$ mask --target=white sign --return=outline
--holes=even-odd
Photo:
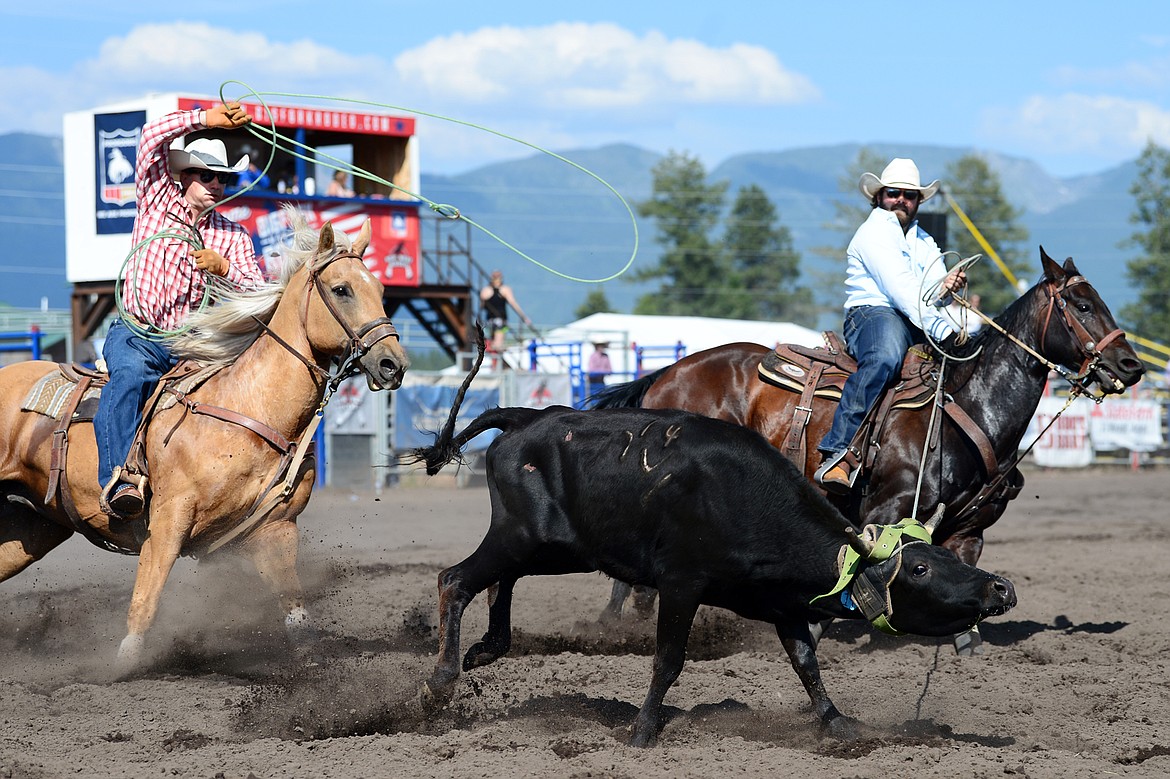
[[[1154,400],[1108,399],[1092,410],[1090,433],[1094,450],[1098,451],[1124,449],[1134,452],[1148,452],[1157,450],[1163,446],[1161,405]]]
[[[1065,405],[1065,398],[1045,396],[1041,399],[1022,444],[1026,447],[1046,425],[1052,424],[1031,450],[1037,464],[1046,467],[1085,467],[1091,464],[1093,455],[1089,432],[1089,425],[1091,401],[1079,399],[1061,413]]]

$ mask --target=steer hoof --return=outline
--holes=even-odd
[[[651,747],[655,745],[657,740],[657,729],[652,727],[641,727],[636,723],[629,727],[630,736],[629,741],[629,745],[634,747],[645,748]]]
[[[443,708],[449,703],[452,697],[454,684],[439,688],[429,680],[425,680],[418,690],[417,700],[424,712],[432,712]]]
[[[844,715],[840,715],[824,724],[824,730],[827,735],[844,742],[857,742],[861,737],[861,733],[857,721]]]

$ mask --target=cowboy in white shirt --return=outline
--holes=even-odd
[[[856,232],[848,247],[844,334],[847,351],[857,360],[858,368],[846,383],[830,429],[818,447],[824,459],[813,478],[830,492],[849,493],[857,474],[845,456],[850,443],[868,411],[891,380],[896,379],[908,347],[924,341],[924,331],[939,342],[957,330],[941,308],[921,299],[937,286],[945,300],[933,301],[945,306],[950,293],[967,283],[961,269],[948,273],[935,240],[917,223],[918,206],[940,190],[937,180],[923,187],[917,166],[910,159],[895,158],[878,177],[866,171],[859,180],[859,188],[875,208]]]

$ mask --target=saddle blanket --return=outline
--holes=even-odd
[[[36,412],[55,419],[60,416],[77,383],[58,370],[50,373],[35,383],[27,395],[21,407],[23,411]],[[86,406],[95,405],[100,395],[100,387],[90,386],[81,400]]]

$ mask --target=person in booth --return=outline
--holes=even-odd
[[[897,379],[905,354],[911,345],[925,341],[924,331],[939,342],[956,332],[957,327],[943,312],[953,293],[967,283],[962,270],[947,271],[935,240],[918,224],[918,207],[940,190],[937,179],[923,187],[917,165],[910,159],[894,158],[879,176],[866,172],[861,177],[858,186],[873,208],[865,222],[858,228],[847,248],[846,300],[843,333],[848,353],[856,359],[858,369],[846,381],[830,428],[818,446],[823,459],[813,478],[828,491],[844,495],[851,491],[858,471],[856,457],[849,457],[849,446],[867,413],[890,382]],[[923,303],[921,295],[937,284],[942,299]]]
[[[137,211],[130,245],[136,249],[124,268],[121,317],[111,324],[102,349],[110,379],[102,390],[94,422],[99,459],[100,504],[103,511],[116,518],[133,518],[144,509],[144,481],[123,471],[142,409],[161,377],[176,364],[166,345],[155,336],[178,330],[205,295],[204,273],[222,277],[243,289],[264,283],[248,230],[215,211],[215,206],[224,199],[224,190],[250,163],[247,155],[229,165],[225,143],[217,138],[197,138],[180,149],[171,149],[171,144],[186,134],[205,129],[231,130],[247,125],[252,119],[237,101],[202,110],[176,111],[144,125],[139,145],[136,172]],[[201,250],[182,240],[155,235],[188,231],[201,237]]]

